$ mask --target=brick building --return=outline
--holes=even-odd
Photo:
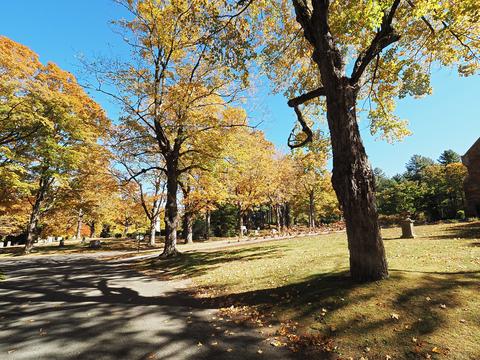
[[[468,175],[465,181],[464,187],[466,198],[466,215],[469,217],[480,217],[480,137],[462,158],[462,162],[468,169]]]

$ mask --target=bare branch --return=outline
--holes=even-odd
[[[314,90],[307,93],[301,95],[288,101],[288,106],[291,107],[298,107],[298,106],[303,104],[306,102],[314,99],[321,96],[326,96],[325,88],[321,87],[319,88]]]

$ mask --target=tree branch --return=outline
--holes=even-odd
[[[301,147],[308,143],[312,141],[313,137],[313,133],[311,129],[305,121],[301,112],[298,106],[294,106],[294,110],[297,116],[297,121],[301,124],[302,128],[302,132],[306,134],[306,139],[305,139],[299,143],[297,143],[293,142],[293,138],[295,137],[294,131],[293,129],[291,133],[288,140],[288,146],[292,149]]]
[[[289,107],[298,107],[298,106],[303,104],[306,102],[314,99],[321,96],[326,96],[325,88],[321,87],[307,93],[301,95],[295,98],[291,99],[287,103]]]
[[[389,12],[384,15],[380,29],[376,34],[367,50],[360,54],[355,62],[351,77],[351,84],[356,85],[371,61],[387,47],[400,39],[400,35],[396,34],[392,26],[392,23],[396,12],[400,4],[400,0],[395,0],[392,5]]]

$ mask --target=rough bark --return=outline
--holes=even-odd
[[[346,222],[347,233],[350,256],[350,271],[352,278],[358,281],[371,281],[383,279],[388,277],[387,264],[384,247],[378,223],[378,214],[376,209],[374,176],[361,139],[356,116],[356,91],[346,81],[331,92],[335,95],[327,97],[327,115],[332,141],[333,163],[333,172],[332,183],[342,208]]]
[[[37,227],[41,211],[41,207],[47,193],[49,187],[51,183],[51,179],[47,177],[42,176],[39,183],[39,188],[36,195],[34,205],[33,205],[29,220],[27,227],[27,234],[25,246],[24,250],[24,254],[28,254],[33,247],[34,241],[37,234]]]
[[[167,198],[165,208],[165,242],[164,249],[160,257],[163,258],[173,257],[179,254],[176,246],[177,244],[177,231],[179,219],[178,207],[177,200],[178,186],[177,159],[167,159]]]
[[[185,244],[192,244],[193,242],[193,217],[191,213],[187,211],[186,211],[184,215],[184,222],[183,227],[184,225],[183,232],[183,237],[185,240]]]
[[[350,274],[353,279],[359,281],[374,281],[388,277],[387,265],[383,243],[380,234],[377,210],[375,205],[374,178],[360,135],[356,117],[356,103],[360,80],[371,61],[380,54],[382,50],[399,39],[392,26],[394,16],[401,0],[394,0],[389,11],[385,12],[380,28],[368,47],[357,57],[350,79],[345,74],[345,63],[342,53],[336,45],[334,37],[330,31],[328,21],[330,0],[317,0],[312,2],[313,10],[304,1],[292,0],[296,14],[296,18],[303,29],[305,38],[313,47],[313,61],[317,64],[321,78],[322,88],[300,97],[290,100],[288,105],[294,108],[300,122],[303,120],[298,106],[315,97],[326,96],[327,117],[331,138],[333,158],[333,172],[332,183],[345,216],[350,257]]]

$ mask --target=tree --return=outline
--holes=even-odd
[[[227,201],[235,205],[238,210],[238,226],[240,237],[242,234],[242,228],[244,225],[244,218],[247,212],[258,206],[267,202],[269,193],[272,161],[275,152],[273,144],[266,140],[263,133],[258,131],[252,131],[248,129],[238,129],[231,137],[228,143],[228,156],[225,157],[224,162],[226,169],[224,172],[224,182],[226,185],[229,196]]]
[[[443,151],[438,160],[439,163],[446,166],[446,165],[454,163],[461,163],[461,158],[459,154],[454,151],[450,149],[451,150],[447,150]]]
[[[405,121],[394,116],[395,98],[410,95],[418,97],[431,92],[429,79],[431,64],[438,63],[447,66],[457,64],[461,74],[471,75],[480,67],[477,59],[479,26],[476,20],[479,7],[478,1],[403,1],[399,0],[377,1],[282,0],[271,2],[240,0],[241,12],[251,17],[251,21],[265,30],[256,32],[268,42],[262,47],[265,66],[278,87],[288,87],[286,94],[292,97],[288,103],[294,109],[304,134],[301,138],[294,136],[291,146],[299,146],[310,140],[312,132],[299,107],[309,101],[313,104],[323,102],[331,137],[333,160],[333,184],[345,216],[350,255],[350,271],[353,278],[360,281],[380,280],[388,276],[386,257],[379,229],[374,190],[374,179],[361,138],[357,120],[357,101],[362,98],[370,99],[371,107],[368,111],[372,133],[381,132],[382,136],[390,140],[408,134]]]
[[[117,22],[124,31],[124,38],[131,50],[131,60],[125,63],[103,64],[92,70],[100,75],[105,75],[97,89],[112,96],[122,104],[125,114],[122,120],[123,124],[139,142],[145,144],[143,151],[155,151],[163,156],[164,166],[152,164],[147,168],[142,169],[142,173],[155,169],[164,170],[167,180],[167,193],[165,213],[166,235],[165,247],[161,257],[175,256],[178,252],[176,246],[179,217],[177,196],[180,176],[199,165],[190,162],[189,154],[203,149],[196,136],[219,128],[244,125],[245,119],[238,123],[238,118],[230,119],[224,106],[230,102],[244,82],[240,71],[231,71],[231,68],[241,64],[237,59],[237,52],[230,42],[232,35],[241,24],[217,17],[217,1],[195,1],[173,0],[169,1],[149,0],[118,0],[132,15],[133,19]],[[104,84],[113,85],[117,91],[111,93]]]
[[[42,215],[52,209],[58,191],[66,185],[68,178],[79,166],[91,147],[95,145],[98,139],[105,134],[109,124],[101,107],[92,100],[78,84],[74,76],[50,62],[44,66],[38,60],[38,56],[24,46],[2,37],[0,43],[7,55],[7,66],[2,62],[2,99],[6,102],[1,104],[1,112],[7,116],[1,127],[2,134],[10,132],[10,140],[4,143],[6,147],[2,149],[2,157],[17,167],[16,187],[21,188],[28,187],[29,192],[28,197],[32,205],[26,231],[27,236],[25,253],[29,252],[39,231],[38,224]],[[8,61],[13,62],[13,66],[8,66]]]
[[[317,194],[321,193],[327,186],[330,179],[327,175],[326,166],[328,155],[329,145],[327,140],[322,138],[319,133],[316,133],[313,140],[308,144],[307,151],[303,151],[300,149],[295,150],[294,155],[296,162],[298,178],[297,178],[298,186],[307,194],[309,207],[308,213],[309,215],[309,227],[313,229],[316,227],[315,220],[316,216],[315,211],[316,208],[315,201]],[[297,193],[297,197],[302,197],[302,194]]]
[[[434,164],[434,160],[430,159],[430,158],[419,155],[413,155],[410,159],[405,166],[407,171],[405,175],[408,178],[412,180],[421,180],[422,176],[422,173],[425,168]]]

